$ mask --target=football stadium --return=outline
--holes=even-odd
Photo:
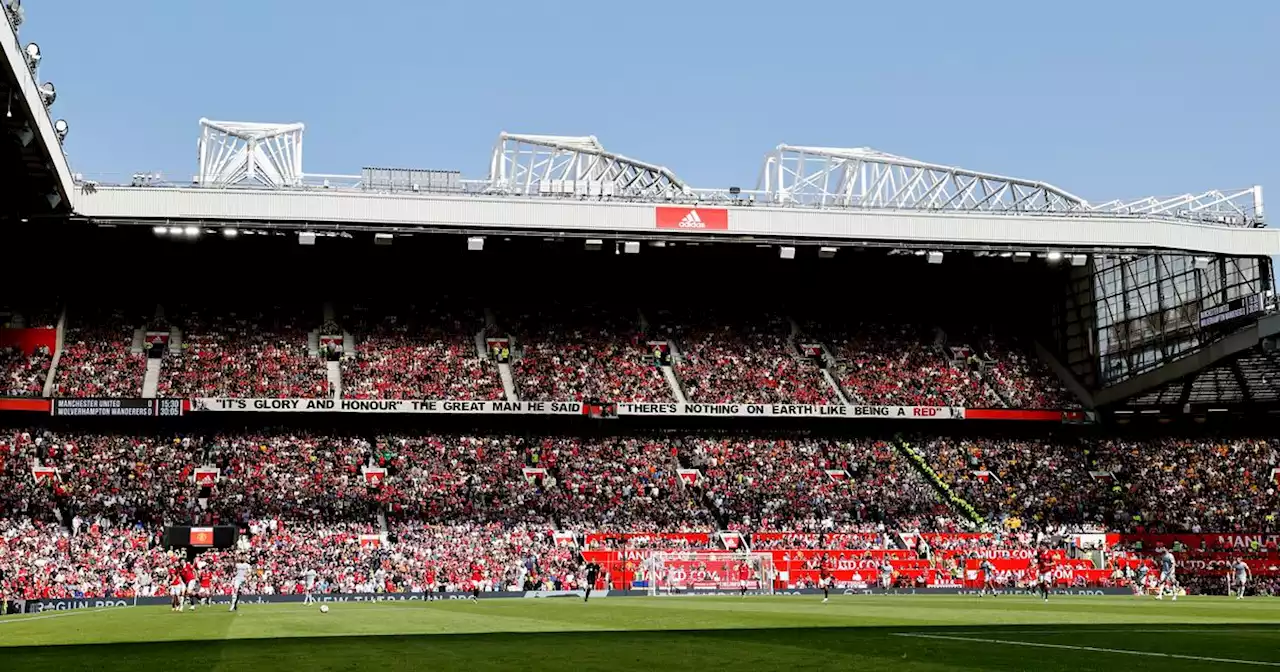
[[[1271,276],[1280,234],[1266,226],[1261,186],[1095,203],[1056,185],[859,148],[779,145],[764,154],[757,185],[695,188],[653,156],[624,157],[593,136],[498,133],[485,175],[450,169],[353,166],[347,175],[304,171],[304,124],[191,120],[200,151],[190,181],[141,172],[115,184],[74,173],[61,147],[69,132],[35,43],[20,38],[26,16],[20,0],[5,0],[0,69],[6,280],[0,283],[0,670],[153,670],[184,664],[225,669],[878,669],[919,670],[1238,669],[1280,667],[1280,424],[1280,325]],[[56,271],[25,250],[57,250]]]

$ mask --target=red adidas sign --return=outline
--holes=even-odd
[[[700,230],[729,230],[729,213],[727,209],[712,208],[661,207],[656,207],[655,212],[656,228],[661,229]]]

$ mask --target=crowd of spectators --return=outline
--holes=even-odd
[[[1092,442],[1090,449],[1095,468],[1112,474],[1116,482],[1110,488],[1123,503],[1125,511],[1113,521],[1133,529],[1174,532],[1276,532],[1280,529],[1275,518],[1280,511],[1279,483],[1276,470],[1280,468],[1279,441],[1261,437],[1219,437],[1215,438],[1174,438],[1137,440],[1105,439]]]
[[[279,307],[235,311],[219,310],[201,312],[186,310],[183,316],[174,320],[182,329],[181,354],[165,356],[157,394],[163,397],[325,398],[331,395],[324,361],[309,352],[307,318]]]
[[[356,352],[344,354],[341,365],[343,397],[363,399],[417,399],[502,400],[504,393],[496,363],[478,353],[476,337],[483,327],[483,318],[473,311],[445,305],[427,306],[407,305],[399,308],[355,306],[341,318],[341,326],[356,335]]]
[[[661,338],[675,340],[683,357],[677,371],[689,401],[708,403],[787,403],[820,405],[840,403],[836,393],[825,381],[818,366],[802,355],[790,338],[791,328],[787,320],[778,314],[747,315],[704,311],[680,316],[655,312],[655,322],[661,325]]]
[[[315,572],[315,594],[469,591],[473,586],[484,591],[574,587],[582,582],[582,567],[573,548],[557,544],[547,529],[496,524],[406,525],[383,535],[375,522],[297,522],[265,517],[242,524],[238,541],[232,548],[205,551],[193,562],[200,577],[207,573],[213,596],[230,595],[236,562],[248,561],[252,569],[240,591],[247,595],[302,594],[306,589],[306,575]],[[19,519],[0,519],[0,595],[18,599],[124,598],[166,596],[170,572],[188,560],[183,553],[164,549],[159,527],[143,525],[122,526],[103,519],[76,518],[67,525]]]
[[[970,558],[1031,548],[1070,529],[1274,533],[1278,451],[1264,439],[997,438],[913,438],[909,441],[953,490],[989,518],[995,533],[959,536],[954,512],[888,441],[686,435],[604,437],[404,434],[370,438],[284,430],[180,435],[17,430],[0,434],[0,569],[13,591],[28,597],[159,595],[175,556],[160,547],[160,531],[165,524],[235,524],[244,532],[239,548],[202,554],[199,560],[213,573],[215,592],[226,594],[235,557],[251,557],[255,568],[248,593],[298,593],[303,571],[316,570],[320,592],[376,592],[458,590],[477,584],[484,590],[574,586],[580,582],[581,563],[563,535],[640,534],[630,549],[690,547],[695,536],[714,546],[716,529],[740,530],[754,548],[867,549],[892,547],[895,535],[910,536],[920,559]],[[200,466],[217,466],[221,478],[210,488],[194,484],[193,471]],[[367,469],[386,470],[376,484],[364,478]],[[698,469],[700,479],[683,480],[681,468]],[[34,466],[56,470],[37,483]],[[384,512],[390,528],[377,523]]]
[[[131,352],[134,331],[137,326],[117,312],[109,315],[96,315],[83,320],[75,320],[77,326],[66,330],[63,347],[55,377],[53,395],[60,397],[111,397],[140,398],[146,370],[146,355],[141,352]]]
[[[991,334],[986,334],[975,340],[984,363],[982,374],[1009,407],[1028,409],[1053,409],[1078,408],[1079,404],[1065,388],[1044,362],[1010,343]]]
[[[28,353],[17,347],[0,347],[0,396],[25,397],[41,396],[52,360],[51,350],[45,346],[37,346],[33,351]]]
[[[1089,525],[1124,531],[1199,532],[1272,532],[1277,530],[1279,454],[1275,442],[1260,438],[1152,438],[1134,439],[1082,437],[1000,438],[962,439],[939,437],[911,439],[940,477],[994,523],[1011,530],[1027,525],[1039,529],[1050,522]]]
[[[852,403],[869,405],[994,407],[1001,405],[985,384],[980,374],[961,363],[954,363],[941,345],[941,334],[915,325],[878,324],[810,325],[814,335],[826,342],[836,360],[834,375]]]
[[[585,440],[574,438],[545,439],[540,446],[538,461],[556,476],[557,484],[546,492],[553,514],[562,527],[580,531],[675,532],[712,531],[718,526],[702,500],[702,490],[695,485],[682,483],[677,471],[680,465],[676,447],[669,441],[647,438],[628,437]]]
[[[905,463],[889,442],[881,440],[833,441],[814,439],[760,439],[727,437],[687,439],[680,448],[689,464],[702,470],[711,502],[733,529],[766,531],[841,532],[883,532],[886,525],[910,528],[949,528],[954,524],[933,488]]]
[[[617,402],[661,402],[674,400],[670,386],[648,348],[645,336],[640,332],[639,313],[628,315],[615,310],[584,305],[570,308],[561,306],[544,308],[535,313],[512,316],[502,325],[518,344],[517,357],[512,367],[519,399],[529,401],[582,401],[590,399]]]
[[[1103,478],[1092,475],[1085,447],[1075,440],[1048,438],[1001,438],[963,439],[944,437],[922,437],[909,440],[940,477],[993,524],[1003,529],[1017,530],[1023,527],[1041,529],[1050,522],[1085,523],[1107,523],[1116,517],[1110,484]]]

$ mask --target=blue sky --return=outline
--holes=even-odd
[[[500,131],[597,136],[610,150],[665,165],[696,187],[755,186],[763,154],[778,143],[870,147],[919,159],[1047,181],[1094,201],[1263,184],[1280,217],[1280,45],[1280,2],[946,2],[737,2],[633,3],[381,0],[226,0],[214,3],[189,0],[29,0],[22,40],[39,42],[45,55],[40,76],[58,86],[55,114],[72,124],[67,149],[76,171],[100,178],[157,170],[182,181],[194,173],[198,118],[306,123],[305,171],[355,174],[364,165],[462,170],[467,177],[483,177],[493,142]]]

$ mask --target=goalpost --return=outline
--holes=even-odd
[[[642,564],[648,595],[695,594],[702,592],[740,591],[745,584],[747,590],[759,594],[773,594],[776,574],[772,554],[732,551],[675,551],[652,553]]]

